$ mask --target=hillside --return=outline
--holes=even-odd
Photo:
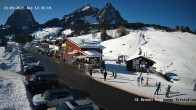
[[[103,51],[104,57],[106,59],[116,59],[120,55],[126,55],[129,57],[136,55],[138,55],[140,51],[142,53],[141,54],[146,56],[150,58],[156,62],[157,63],[153,66],[158,70],[164,72],[162,73],[169,72],[173,72],[177,74],[180,78],[182,83],[185,83],[189,85],[193,85],[194,80],[196,80],[196,68],[194,68],[196,65],[196,45],[195,43],[196,39],[196,35],[190,34],[191,33],[175,32],[167,32],[160,30],[157,31],[151,28],[143,28],[143,30],[141,30],[131,31],[128,35],[118,38],[110,40],[101,43],[106,47]]]
[[[49,39],[51,37],[57,37],[57,33],[61,31],[59,30],[63,29],[59,27],[54,27],[52,28],[45,28],[37,31],[31,34],[34,38],[41,40],[45,39]]]

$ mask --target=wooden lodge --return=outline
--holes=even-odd
[[[153,66],[153,64],[156,62],[152,60],[141,55],[139,55],[131,57],[126,60],[126,69],[129,71],[137,71],[146,72],[147,70],[148,69]]]

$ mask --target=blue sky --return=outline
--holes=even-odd
[[[189,26],[192,30],[196,30],[196,0],[0,0],[0,24],[5,24],[7,18],[15,11],[10,9],[6,10],[3,8],[7,7],[14,6],[14,7],[27,5],[28,6],[32,6],[33,8],[32,12],[36,21],[40,22],[38,23],[43,23],[50,19],[58,17],[58,18],[70,13],[76,9],[77,9],[89,3],[91,6],[96,7],[100,9],[105,6],[106,2],[111,2],[114,7],[119,11],[122,17],[126,20],[131,23],[134,22],[139,22],[153,24],[159,24],[164,26],[168,26],[174,28],[178,25],[183,26]],[[51,10],[35,10],[34,7],[36,6],[42,6],[47,7],[47,6],[51,7]]]

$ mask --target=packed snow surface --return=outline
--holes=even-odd
[[[22,76],[17,73],[21,73],[20,56],[19,52],[20,54],[19,48],[17,43],[12,43],[13,48],[12,51],[13,52],[5,52],[5,48],[4,47],[0,47],[0,110],[30,110],[32,109],[30,105],[27,92],[24,84],[22,80],[23,78]]]
[[[5,70],[7,70],[13,72],[19,72],[21,71],[21,67],[19,66],[21,66],[19,62],[20,62],[20,54],[19,47],[15,44],[14,43],[12,50],[12,52],[5,52],[5,47],[0,47],[0,69]]]
[[[15,73],[7,72],[9,71],[0,70],[0,110],[31,110],[31,109],[29,101],[27,97],[27,92],[21,76]]]
[[[156,62],[157,63],[153,66],[157,68],[157,70],[162,72],[163,74],[167,72],[172,72],[177,74],[180,78],[182,83],[192,86],[193,84],[196,80],[196,46],[196,35],[188,33],[178,32],[167,32],[160,30],[155,30],[151,28],[146,28],[142,30],[131,31],[128,35],[114,39],[103,42],[101,44],[106,47],[103,51],[104,58],[107,59],[116,59],[121,55],[126,55],[127,57],[128,58],[139,54],[140,53]]]
[[[196,92],[192,91],[196,82],[196,39],[196,35],[184,32],[166,32],[162,30],[156,30],[152,28],[144,28],[140,30],[129,30],[129,34],[121,37],[116,36],[119,30],[108,31],[114,39],[108,40],[101,43],[105,48],[103,51],[103,56],[104,54],[103,60],[105,60],[106,65],[106,69],[108,73],[107,79],[105,82],[103,79],[103,74],[96,70],[95,70],[92,78],[106,84],[119,88],[128,92],[136,94],[145,97],[155,99],[167,99],[165,96],[167,85],[172,85],[169,99],[173,99],[173,103],[188,105],[196,105]],[[147,75],[147,73],[143,73],[131,71],[127,71],[125,62],[120,64],[115,64],[119,56],[123,55],[128,59],[140,54],[156,62],[156,64],[152,66],[156,67],[156,70],[163,73],[170,72],[175,73],[179,78],[181,80],[174,83],[169,82],[157,73]],[[162,90],[161,90],[159,95],[154,95],[156,88],[156,84],[161,81],[161,85]],[[144,79],[143,83],[138,85],[137,80],[141,73]],[[116,79],[112,76],[112,71],[116,71],[118,75]],[[146,81],[149,77],[149,84],[150,85],[146,86]],[[184,98],[187,101],[182,101]],[[176,100],[181,98],[182,100]]]

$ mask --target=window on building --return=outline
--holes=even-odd
[[[71,47],[69,43],[68,46],[69,50]]]

